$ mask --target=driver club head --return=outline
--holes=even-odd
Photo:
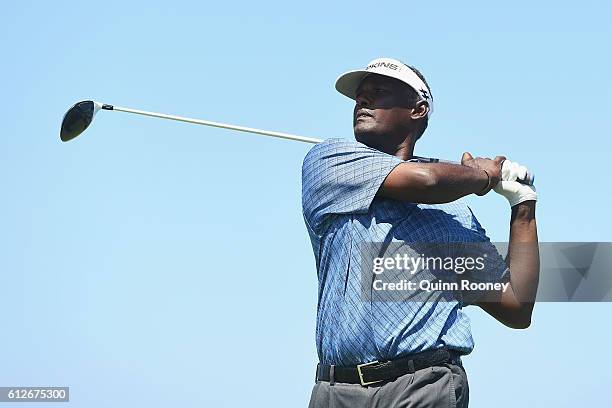
[[[86,130],[92,121],[95,114],[102,108],[102,104],[91,100],[81,101],[72,106],[65,114],[62,121],[60,133],[60,139],[64,142],[70,141],[80,135],[84,131]]]

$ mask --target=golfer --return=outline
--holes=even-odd
[[[356,102],[353,114],[354,140],[328,139],[314,146],[304,160],[302,172],[302,194],[303,214],[314,252],[318,277],[318,304],[316,328],[316,343],[319,359],[309,407],[468,407],[468,382],[460,357],[470,353],[474,346],[468,317],[462,309],[469,305],[478,306],[503,324],[513,328],[527,328],[530,324],[538,284],[539,260],[535,214],[536,193],[534,188],[516,181],[525,175],[526,168],[515,164],[501,171],[505,157],[475,158],[465,152],[459,164],[421,162],[413,156],[415,145],[426,129],[434,108],[432,93],[422,73],[395,59],[381,58],[370,62],[365,69],[345,73],[336,81],[336,89]],[[405,299],[388,298],[371,287],[369,292],[363,288],[383,275],[364,268],[363,249],[383,242],[385,256],[391,258],[390,248],[412,249],[419,255],[422,243],[474,245],[479,251],[464,249],[472,255],[478,252],[483,268],[459,275],[451,272],[455,278],[507,289],[468,290],[464,288],[406,292]],[[502,195],[511,203],[509,252],[504,260],[492,244],[471,210],[457,199],[472,194],[485,196],[492,190]],[[405,276],[434,278],[441,272],[439,267],[419,266],[418,271],[411,271]],[[460,250],[441,254],[454,259],[463,258]],[[448,251],[440,246],[438,252]]]

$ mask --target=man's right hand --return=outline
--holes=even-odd
[[[479,157],[475,158],[468,152],[464,152],[462,157],[461,164],[472,168],[484,171],[487,175],[488,182],[479,193],[475,193],[481,196],[486,194],[498,184],[502,176],[502,163],[507,159],[503,156],[498,156],[493,159],[483,158]]]

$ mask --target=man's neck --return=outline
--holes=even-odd
[[[412,137],[406,137],[403,142],[398,145],[385,146],[378,150],[380,150],[386,153],[397,157],[405,161],[411,159],[413,156],[414,146],[415,144]]]
[[[411,159],[413,156],[414,148],[414,144],[410,138],[407,138],[404,142],[395,148],[395,152],[389,153],[405,161]]]
[[[380,151],[397,157],[405,161],[412,158],[415,144],[418,138],[409,133],[407,136],[400,136],[388,135],[382,136],[378,135],[374,136],[355,135],[356,140],[370,147]]]

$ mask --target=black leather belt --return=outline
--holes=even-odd
[[[421,369],[453,362],[458,363],[460,354],[455,351],[443,348],[411,354],[397,359],[385,361],[376,361],[355,366],[349,367],[318,364],[317,366],[316,381],[327,381],[332,384],[335,382],[358,384],[365,386],[394,379],[403,375],[414,372]]]

